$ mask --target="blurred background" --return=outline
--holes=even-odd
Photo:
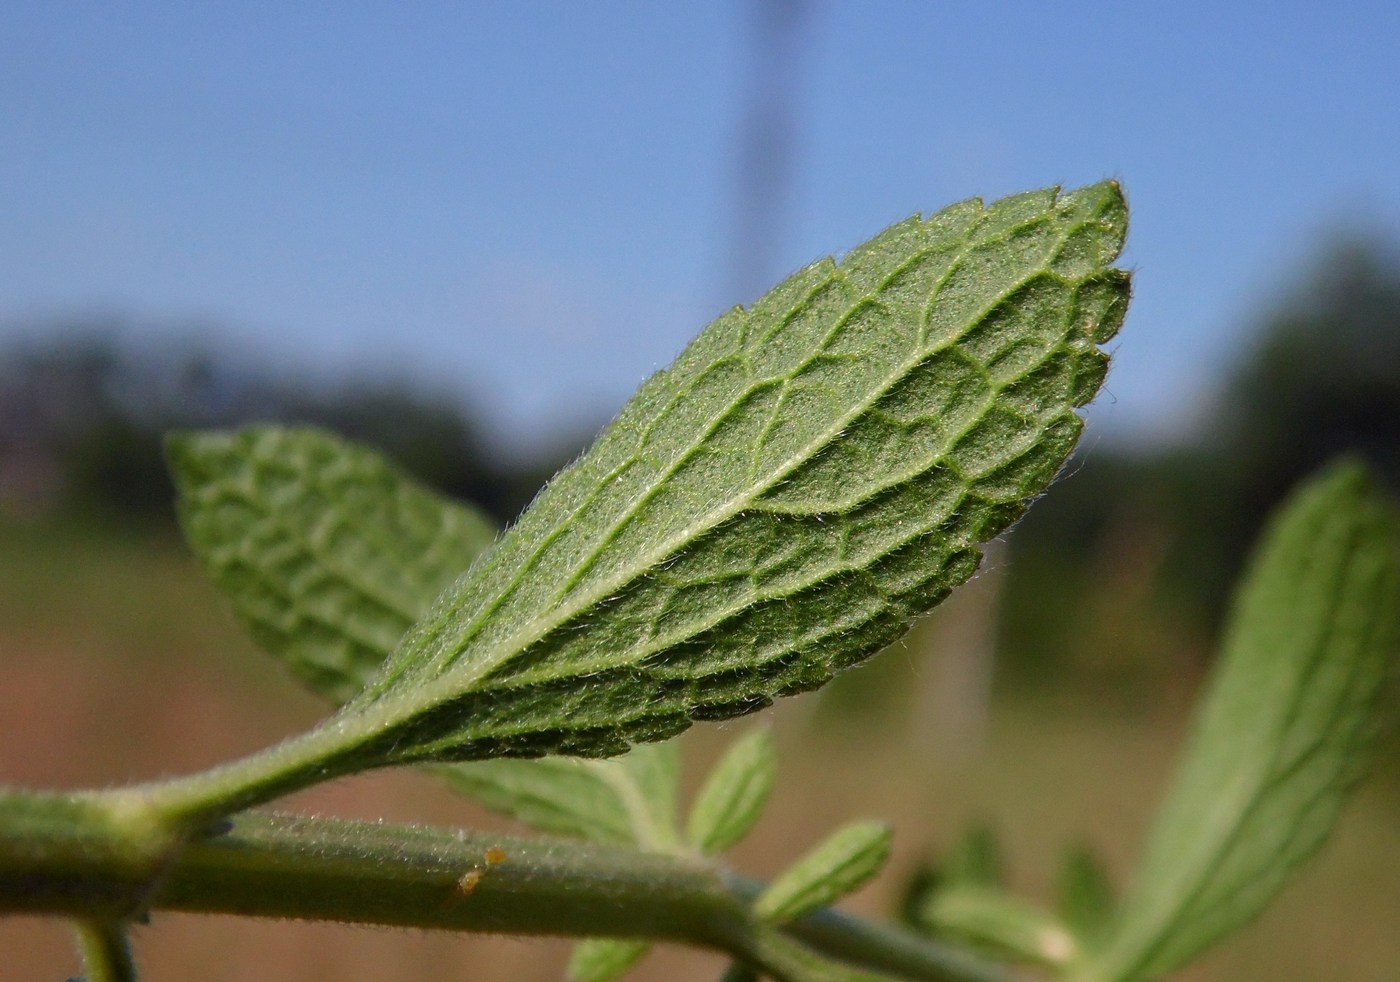
[[[1180,742],[1236,574],[1264,514],[1298,478],[1345,449],[1363,453],[1400,487],[1400,7],[1377,3],[991,4],[733,0],[711,4],[564,3],[124,4],[11,0],[0,11],[0,782],[49,786],[117,783],[199,768],[304,728],[325,711],[252,650],[179,544],[159,442],[166,429],[274,419],[316,422],[381,447],[422,478],[509,521],[549,473],[582,449],[645,375],[663,367],[708,320],[814,258],[851,247],[898,219],[964,198],[1119,178],[1130,195],[1136,298],[1074,466],[1026,520],[993,549],[985,572],[895,651],[773,715],[785,757],[775,806],[735,862],[764,875],[846,816],[892,816],[900,848],[886,883],[855,898],[860,910],[888,909],[903,876],[979,821],[1000,829],[1017,886],[1047,899],[1064,849],[1088,843],[1122,881]],[[1391,735],[1334,840],[1263,920],[1183,976],[1192,979],[1396,979],[1400,968],[1400,740]],[[161,916],[137,940],[150,979],[558,979],[566,945]],[[368,816],[500,825],[411,775],[379,775],[312,792],[298,806]],[[0,922],[0,979],[56,980],[76,969],[62,924]],[[663,952],[642,965],[636,978],[714,979],[723,963],[708,954]],[[695,774],[740,724],[694,731]]]

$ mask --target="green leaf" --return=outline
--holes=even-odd
[[[1075,412],[1101,384],[1108,359],[1097,347],[1117,330],[1127,304],[1128,274],[1106,267],[1120,251],[1127,218],[1118,186],[1108,182],[1062,196],[1052,189],[1005,199],[985,208],[975,200],[896,225],[836,263],[821,261],[793,275],[749,310],[735,309],[707,328],[667,370],[651,377],[589,453],[550,484],[521,519],[407,636],[376,681],[306,746],[317,748],[319,774],[416,761],[569,753],[601,757],[678,732],[695,719],[721,719],[760,708],[776,697],[811,689],[889,643],[977,568],[980,544],[1004,530],[1057,473],[1082,428]]]
[[[1400,644],[1400,521],[1359,464],[1347,463],[1330,468],[1296,492],[1271,525],[1245,579],[1223,644],[1223,655],[1196,724],[1180,773],[1148,837],[1143,859],[1109,944],[1072,977],[1085,980],[1146,979],[1170,973],[1222,936],[1252,919],[1329,834],[1345,794],[1363,770],[1374,728],[1373,709],[1383,679]]]
[[[624,757],[603,761],[559,757],[525,760],[504,758],[434,767],[434,771],[455,789],[486,806],[549,833],[625,845],[634,845],[650,851],[675,852],[679,847],[675,813],[679,754],[675,741],[636,746]]]
[[[1005,873],[1001,841],[991,825],[979,824],[972,827],[955,846],[940,857],[938,865],[918,876],[910,885],[902,904],[904,919],[923,932],[941,939],[954,939],[991,952],[1000,957],[1050,966],[1062,966],[1079,951],[1076,939],[1066,926],[1041,908],[1003,889]]]
[[[758,919],[774,924],[788,922],[830,904],[863,885],[875,876],[889,858],[892,834],[887,824],[875,821],[858,821],[840,828],[773,881],[755,900],[753,910]]]
[[[318,430],[261,426],[230,432],[178,434],[169,440],[169,454],[179,494],[179,511],[189,543],[258,641],[317,693],[339,704],[363,688],[406,630],[495,538],[490,524],[476,510],[420,487],[375,451]],[[654,849],[676,849],[678,751],[672,744],[641,746],[619,761],[497,760],[436,768],[450,785],[487,806],[547,832]]]
[[[689,815],[685,839],[705,854],[718,854],[741,840],[758,820],[773,788],[776,769],[776,752],[771,734],[767,728],[757,728],[734,741],[706,780]]]
[[[971,828],[960,842],[941,859],[938,872],[942,881],[948,884],[988,886],[1002,886],[1005,877],[1001,843],[995,829],[983,823]]]
[[[679,745],[675,740],[659,744],[634,746],[628,754],[616,761],[595,761],[595,766],[628,807],[632,815],[635,843],[660,850],[680,848],[678,809],[680,766]],[[617,778],[613,774],[624,774],[626,780]]]
[[[899,922],[920,931],[924,929],[923,910],[930,897],[944,882],[941,874],[932,862],[919,863],[907,877],[901,889],[896,909]]]
[[[600,938],[583,940],[575,945],[567,967],[568,978],[576,982],[610,982],[626,973],[649,951],[651,946],[648,942]]]
[[[405,477],[380,454],[319,430],[261,426],[230,432],[174,434],[167,441],[168,458],[179,493],[179,514],[188,542],[255,638],[314,690],[339,704],[357,692],[437,595],[466,570],[496,537],[491,523],[476,510],[451,501]]]
[[[1107,935],[1116,912],[1117,902],[1112,885],[1102,864],[1094,854],[1084,847],[1070,851],[1066,856],[1059,880],[1059,914],[1065,924],[1079,940],[1081,949],[1096,947]]]
[[[928,930],[926,911],[937,894],[951,887],[970,886],[991,888],[1002,886],[1004,881],[1004,865],[1000,840],[994,828],[987,824],[978,824],[971,827],[958,842],[939,857],[936,863],[927,861],[919,865],[908,878],[899,901],[899,916],[902,921],[922,930]]]
[[[931,893],[920,912],[918,923],[926,931],[937,938],[961,941],[1012,959],[1053,967],[1065,965],[1078,951],[1075,938],[1062,924],[1043,910],[997,887],[973,882],[949,884]]]

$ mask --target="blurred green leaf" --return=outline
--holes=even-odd
[[[508,815],[544,832],[624,845],[634,845],[650,851],[674,851],[679,847],[675,812],[680,751],[675,741],[636,746],[624,757],[603,761],[561,757],[520,760],[505,758],[460,764],[436,765],[432,769],[452,787],[489,808]]]
[[[726,970],[718,982],[759,982],[760,976],[752,967],[734,961]]]
[[[1086,848],[1076,848],[1066,855],[1059,878],[1059,914],[1065,925],[1079,940],[1082,948],[1093,948],[1106,937],[1116,912],[1117,902],[1112,885],[1102,864],[1094,854]]]
[[[1273,520],[1240,591],[1218,665],[1179,774],[1147,840],[1144,857],[1114,931],[1101,953],[1086,960],[1071,977],[1084,981],[1151,979],[1174,971],[1211,943],[1253,918],[1329,834],[1345,794],[1362,773],[1373,734],[1373,704],[1400,643],[1400,521],[1359,464],[1349,462],[1331,467],[1295,493]]]
[[[229,432],[179,433],[167,438],[167,456],[179,492],[178,511],[187,541],[254,637],[314,690],[339,704],[357,693],[435,596],[468,568],[496,537],[492,524],[474,508],[451,501],[409,479],[377,452],[315,429],[264,426]]]
[[[1000,839],[995,829],[988,824],[979,824],[972,827],[958,844],[941,857],[937,867],[939,879],[948,884],[959,884],[989,886],[1002,886],[1005,879],[1004,864]]]
[[[918,926],[936,938],[960,941],[1010,959],[1049,966],[1061,966],[1073,958],[1078,949],[1075,938],[1059,921],[1040,908],[995,886],[966,881],[948,884],[931,892],[919,913]]]
[[[624,802],[632,816],[635,842],[642,847],[656,851],[682,850],[678,813],[681,754],[676,740],[651,745],[636,745],[621,759],[593,762],[601,776]]]
[[[754,913],[762,920],[775,924],[791,921],[830,904],[863,885],[875,876],[889,858],[892,834],[887,824],[875,821],[857,821],[840,828],[775,879],[754,902]]]
[[[719,853],[741,840],[751,829],[761,815],[775,782],[776,752],[770,730],[759,727],[735,740],[710,774],[698,795],[687,822],[686,840],[705,854]]]
[[[925,929],[923,910],[930,897],[943,881],[941,875],[932,862],[924,862],[917,865],[907,878],[901,890],[897,905],[897,915],[900,922],[910,927],[921,931]]]
[[[601,938],[583,940],[574,946],[567,968],[567,976],[574,982],[611,982],[631,969],[650,949],[651,945],[647,942]]]
[[[1035,191],[984,207],[976,200],[896,225],[836,263],[821,261],[795,274],[748,310],[736,308],[706,329],[667,370],[652,377],[588,454],[553,480],[513,529],[412,629],[378,678],[312,741],[337,747],[341,770],[420,761],[568,753],[603,757],[678,732],[691,722],[752,712],[778,696],[810,689],[883,647],[975,570],[981,543],[1005,529],[1057,472],[1082,429],[1074,410],[1098,391],[1108,360],[1097,346],[1115,333],[1127,305],[1128,276],[1108,266],[1121,250],[1127,215],[1118,186],[1105,183],[1068,194]]]

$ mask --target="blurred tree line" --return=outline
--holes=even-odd
[[[1360,453],[1400,494],[1400,261],[1384,244],[1354,239],[1336,241],[1277,307],[1260,315],[1250,345],[1227,373],[1219,394],[1188,439],[1171,447],[1147,451],[1100,445],[1076,462],[1067,478],[1030,512],[1013,536],[1000,628],[1000,656],[1013,677],[1030,679],[1052,663],[1060,670],[1084,669],[1096,674],[1189,676],[1212,654],[1226,601],[1265,517],[1297,481],[1341,453]]]
[[[175,349],[122,344],[114,327],[90,324],[81,328],[35,331],[0,352],[0,513],[147,524],[172,522],[174,492],[164,464],[162,435],[174,429],[230,427],[258,421],[318,425],[382,449],[409,473],[454,496],[474,501],[504,523],[518,513],[552,472],[583,443],[584,434],[565,434],[558,452],[539,460],[503,459],[489,453],[469,412],[448,398],[416,392],[407,382],[352,380],[320,385],[247,362],[231,362],[194,347]]]

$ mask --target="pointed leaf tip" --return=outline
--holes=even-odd
[[[1063,861],[1058,884],[1058,915],[1079,940],[1079,948],[1089,950],[1100,945],[1110,930],[1117,910],[1117,898],[1106,870],[1096,855],[1086,848],[1070,850]]]

